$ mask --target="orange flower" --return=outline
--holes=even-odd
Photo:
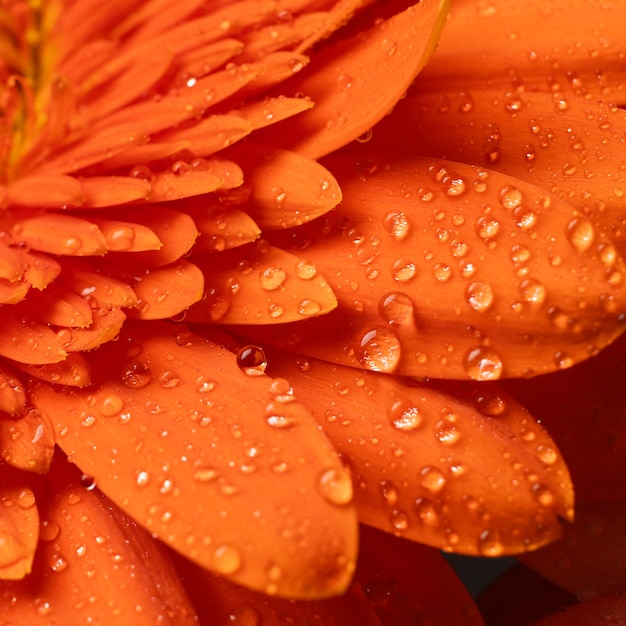
[[[553,440],[513,396],[493,384],[497,378],[549,373],[594,355],[620,335],[626,304],[619,244],[623,119],[619,109],[595,101],[617,85],[609,72],[598,87],[589,80],[616,55],[601,7],[588,9],[608,43],[554,77],[539,35],[531,54],[498,39],[504,33],[514,43],[537,24],[524,5],[457,2],[434,62],[410,88],[435,48],[447,2],[269,1],[31,2],[13,0],[2,7],[2,197],[4,221],[0,260],[2,491],[2,610],[13,623],[54,623],[75,615],[77,620],[186,624],[211,619],[255,625],[314,618],[320,623],[403,623],[426,617],[444,624],[482,624],[474,606],[435,550],[362,528],[357,565],[357,521],[447,551],[496,556],[538,548],[560,536],[562,519],[573,519],[573,492],[567,468]],[[262,595],[311,600],[346,592],[343,596],[312,605]],[[511,50],[507,64],[484,62],[501,49]],[[558,2],[542,28],[562,18]]]

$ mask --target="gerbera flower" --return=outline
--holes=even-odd
[[[440,2],[375,4],[357,9],[359,2],[154,2],[143,3],[10,2],[3,9],[3,262],[3,430],[4,577],[23,581],[1,583],[8,620],[64,621],[69,611],[87,622],[117,616],[179,624],[198,619],[159,539],[188,559],[177,564],[200,613],[250,625],[306,614],[309,606],[267,599],[255,592],[304,599],[324,598],[351,589],[343,598],[314,605],[318,623],[359,613],[362,623],[417,618],[422,610],[408,560],[428,559],[436,580],[458,603],[436,602],[427,612],[442,623],[480,623],[480,618],[436,553],[422,546],[405,547],[374,531],[362,531],[362,559],[357,566],[357,521],[446,550],[493,556],[536,548],[558,537],[562,518],[572,518],[572,491],[568,471],[552,439],[519,403],[489,381],[562,369],[597,352],[620,334],[626,303],[622,261],[607,236],[616,230],[599,205],[607,186],[584,190],[594,212],[552,183],[552,168],[543,164],[543,179],[500,168],[504,127],[484,126],[481,156],[450,151],[420,99],[458,89],[445,73],[453,64],[442,45],[441,60],[380,125],[369,131],[400,99],[433,50],[444,17]],[[430,378],[471,379],[478,382],[428,384]],[[465,113],[475,111],[477,95],[463,96]],[[608,108],[599,112],[616,125],[620,113]],[[604,146],[604,133],[585,140]],[[69,468],[55,443],[80,470]],[[473,146],[467,129],[457,139]]]

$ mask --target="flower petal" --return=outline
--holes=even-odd
[[[18,369],[40,379],[57,384],[84,387],[90,383],[90,377],[89,368],[84,356],[78,352],[70,352],[63,361],[56,363],[40,365],[36,365],[17,363],[15,365]],[[73,336],[72,330],[68,329],[61,329],[57,334],[58,338],[72,340]]]
[[[84,193],[81,183],[75,178],[63,174],[49,175],[37,175],[20,177],[9,185],[7,199],[11,204],[28,207],[39,208],[80,207],[84,201]]]
[[[449,551],[487,556],[497,556],[526,551],[552,540],[561,535],[561,518],[571,519],[573,515],[573,492],[566,467],[549,435],[520,405],[496,388],[483,384],[420,385],[369,372],[356,370],[300,357],[287,357],[269,352],[268,373],[290,380],[296,394],[311,407],[313,415],[354,474],[356,504],[360,521],[396,534]],[[320,397],[328,400],[320,405]]]
[[[247,103],[240,109],[234,111],[234,114],[240,115],[252,125],[255,130],[262,128],[299,114],[312,108],[314,104],[310,99],[304,98],[288,98],[284,96],[280,96],[275,98],[267,98],[261,101]]]
[[[626,112],[614,106],[565,95],[559,92],[550,94],[484,89],[474,91],[429,93],[417,91],[399,103],[392,113],[376,127],[366,148],[411,156],[417,154],[473,164],[480,164],[544,188],[573,206],[603,228],[605,233],[619,245],[621,252],[626,250],[626,234],[623,221],[623,199],[626,192],[626,178],[620,165],[626,160],[626,144],[623,130],[626,124]],[[396,137],[403,136],[403,144],[399,146]]]
[[[134,291],[128,284],[110,276],[103,272],[88,265],[69,262],[64,262],[64,278],[68,284],[70,289],[88,299],[93,308],[114,307],[134,307],[137,302],[137,297]]]
[[[155,233],[144,225],[127,221],[96,218],[89,217],[90,221],[98,226],[102,232],[106,240],[109,251],[118,251],[137,252],[151,250],[159,250],[163,245]]]
[[[30,407],[20,418],[8,420],[4,418],[0,420],[0,436],[2,440],[2,460],[10,466],[23,470],[40,474],[46,474],[50,467],[54,452],[55,440],[54,430],[48,417],[42,414],[35,408]],[[8,479],[3,473],[3,481]],[[2,467],[2,472],[6,471]]]
[[[25,475],[6,465],[0,463],[0,473],[2,477],[0,484],[0,501],[3,505],[0,510],[0,536],[2,536],[2,549],[0,553],[0,579],[11,580],[21,579],[31,571],[38,536],[39,518],[34,494],[29,485]],[[0,580],[0,586],[4,583]]]
[[[294,119],[282,123],[278,131],[271,129],[275,141],[268,135],[269,142],[288,147],[311,158],[317,158],[335,150],[361,135],[387,114],[426,63],[434,48],[444,21],[448,3],[444,0],[424,1],[348,40],[330,47],[315,55],[312,63],[306,71],[289,83],[289,89],[306,95],[315,102],[315,107]]]
[[[326,277],[339,301],[338,310],[325,319],[269,330],[261,336],[312,356],[369,369],[436,378],[470,378],[480,380],[537,374],[564,368],[597,352],[623,332],[622,314],[626,309],[625,266],[608,240],[570,206],[532,185],[482,168],[418,158],[392,162],[371,158],[339,157],[329,161],[341,184],[345,199],[335,213],[287,236],[272,232],[271,242],[289,250],[305,247],[307,256]]]
[[[26,278],[34,288],[41,290],[47,287],[61,272],[61,267],[59,263],[51,257],[33,252],[26,252],[20,250],[20,254],[24,259],[27,264],[24,274]]]
[[[341,201],[341,190],[333,175],[321,165],[295,152],[273,149],[248,143],[245,146],[234,150],[235,158],[244,170],[245,181],[252,189],[251,216],[263,229],[287,228],[303,224],[331,210]]]
[[[262,240],[256,245],[194,259],[204,275],[206,298],[192,307],[187,313],[187,321],[204,323],[237,324],[278,324],[323,315],[336,307],[336,298],[325,279],[319,275],[311,262],[270,246]]]
[[[21,412],[25,403],[25,390],[20,380],[12,370],[4,362],[0,373],[0,410],[11,415],[14,415]]]
[[[84,198],[83,208],[92,208],[109,207],[146,200],[150,197],[151,187],[148,181],[128,176],[89,176],[81,179]]]
[[[145,320],[151,320],[169,318],[183,311],[201,299],[203,293],[204,279],[201,269],[195,265],[184,260],[180,260],[175,264],[156,268],[146,271],[144,276],[136,277],[133,289],[138,298],[136,308],[129,312],[129,316]]]
[[[520,556],[522,562],[555,584],[582,599],[588,599],[610,594],[626,592],[626,576],[623,565],[626,555],[626,531],[624,527],[624,521],[626,514],[626,500],[581,504],[577,506],[575,523],[564,530],[562,539],[533,553]]]
[[[58,339],[56,333],[47,326],[28,320],[17,319],[8,311],[0,308],[0,325],[4,331],[0,334],[0,355],[20,363],[39,364],[56,363],[64,359],[67,355]]]
[[[361,546],[356,578],[365,591],[366,595],[379,616],[381,624],[431,624],[435,626],[483,626],[483,621],[469,594],[450,566],[438,551],[418,544],[396,539],[388,534],[363,526],[361,530]]]
[[[68,352],[80,352],[93,349],[101,345],[114,339],[118,334],[123,324],[126,319],[126,315],[118,308],[107,308],[103,307],[93,311],[92,323],[88,328],[82,329],[78,328],[74,329],[64,329],[56,336],[62,343],[64,349]]]
[[[623,57],[626,50],[621,26],[626,20],[626,6],[620,2],[608,4],[596,1],[578,7],[565,0],[552,0],[549,5],[540,3],[531,5],[523,0],[469,0],[454,4],[433,61],[420,80],[433,80],[439,85],[444,81],[448,89],[484,89],[488,80],[490,86],[548,92],[572,90],[588,98],[590,102],[600,99],[614,101],[623,99]]]
[[[1,581],[0,588],[1,597],[13,599],[3,604],[3,618],[13,624],[46,625],[54,623],[77,624],[132,623],[138,626],[161,624],[165,626],[190,626],[198,624],[193,609],[165,554],[147,534],[131,520],[121,514],[109,501],[94,489],[89,477],[84,477],[81,485],[80,473],[64,459],[56,458],[49,475],[52,492],[41,507],[42,524],[39,544],[31,575],[20,582]]]
[[[96,477],[98,486],[152,533],[193,560],[244,585],[264,591],[269,584],[275,594],[307,598],[324,597],[345,590],[353,571],[356,546],[356,526],[349,477],[304,408],[289,395],[283,381],[276,384],[263,376],[248,376],[236,366],[236,358],[217,346],[193,336],[180,325],[144,323],[128,326],[128,331],[118,342],[100,347],[92,362],[92,387],[84,391],[38,384],[32,390],[32,402],[53,417],[59,444],[83,471]]]
[[[618,340],[594,357],[563,372],[559,372],[549,377],[539,377],[529,380],[515,380],[505,381],[505,387],[539,419],[555,440],[570,470],[574,484],[577,502],[585,502],[626,498],[626,485],[624,479],[626,472],[626,408],[624,402],[624,382],[626,375],[626,335],[622,335]]]
[[[193,220],[200,234],[193,248],[193,254],[198,255],[215,252],[220,252],[254,242],[260,237],[261,230],[249,215],[243,211],[230,208],[222,212],[218,204],[218,212],[213,212],[205,207],[195,209],[191,208],[187,212]]]

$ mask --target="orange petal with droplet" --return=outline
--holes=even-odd
[[[102,344],[113,340],[118,334],[123,324],[126,319],[126,315],[118,308],[107,308],[103,307],[94,311],[92,323],[88,328],[64,329],[61,332],[61,338],[63,341],[63,346],[67,352],[77,352],[94,349]]]
[[[590,100],[623,101],[623,73],[622,60],[626,50],[621,26],[626,20],[626,7],[621,3],[609,4],[596,3],[574,6],[566,0],[556,0],[547,5],[530,5],[523,0],[490,0],[484,3],[468,2],[455,3],[431,63],[420,78],[420,82],[435,81],[435,89],[443,83],[450,89],[484,89],[488,81],[491,86],[528,92],[541,90],[545,92],[566,91],[578,93]],[[561,42],[554,39],[557,32],[568,33]]]
[[[11,211],[12,235],[17,242],[21,242],[38,251],[70,256],[101,255],[105,253],[107,248],[105,239],[99,228],[87,220],[69,215],[49,212],[34,214]]]
[[[150,143],[142,145],[134,146],[102,162],[101,167],[105,170],[111,170],[128,168],[132,173],[137,164],[144,164],[164,159],[183,152],[189,145],[189,141],[185,140],[181,140],[176,142],[169,142],[159,141],[152,139]],[[147,181],[151,173],[147,165],[148,169],[141,168],[133,173],[146,174],[146,182],[142,183],[147,189],[149,185]]]
[[[11,369],[5,363],[0,370],[0,410],[11,415],[17,414],[21,412],[25,404],[25,392],[23,384]]]
[[[337,594],[347,588],[354,566],[356,546],[356,518],[351,502],[351,480],[305,408],[289,395],[289,384],[246,374],[237,367],[235,355],[188,332],[182,325],[145,322],[125,325],[126,331],[118,342],[101,346],[92,361],[92,385],[88,390],[62,389],[43,384],[32,386],[32,402],[50,416],[58,433],[58,443],[83,471],[96,477],[98,486],[158,538],[198,563],[239,583],[262,591],[271,584],[273,593],[296,598],[314,598]]]
[[[41,474],[47,474],[54,454],[55,434],[50,419],[35,408],[31,407],[22,415],[15,419],[8,419],[4,418],[0,420],[0,436],[3,442],[1,455],[4,462],[18,469]]]
[[[624,401],[624,381],[626,377],[626,334],[622,336],[598,355],[563,372],[558,372],[548,377],[539,377],[529,380],[515,379],[504,381],[504,386],[538,418],[554,439],[561,451],[571,473],[578,503],[626,498],[626,432],[624,428],[626,421],[626,407]]]
[[[61,272],[61,267],[59,263],[52,258],[45,255],[34,252],[27,252],[20,250],[19,252],[26,264],[26,268],[24,272],[24,276],[31,284],[35,288],[41,290],[46,288]]]
[[[328,212],[340,202],[342,197],[340,188],[334,177],[325,167],[295,152],[274,149],[246,143],[245,147],[234,149],[235,159],[243,167],[246,184],[252,188],[252,195],[248,211],[256,222],[264,229],[286,228],[303,224]]]
[[[13,305],[23,301],[29,291],[31,285],[26,279],[18,282],[11,282],[6,279],[0,278],[0,304],[9,304]]]
[[[217,322],[223,324],[279,324],[324,315],[336,307],[336,298],[324,277],[317,273],[315,266],[309,261],[260,242],[257,246],[249,246],[231,251],[193,259],[204,274],[206,298],[194,305],[187,313],[187,320],[204,323]]]
[[[19,177],[8,186],[8,201],[13,205],[37,208],[64,208],[81,206],[84,201],[84,195],[81,183],[75,178],[62,174],[42,175]]]
[[[51,492],[41,505],[42,526],[32,574],[19,582],[0,581],[0,596],[13,599],[3,603],[3,619],[13,624],[44,626],[54,623],[112,623],[132,623],[138,626],[191,626],[197,624],[195,613],[169,560],[157,543],[130,519],[122,514],[88,482],[89,477],[81,484],[80,473],[64,459],[56,458],[48,478]]]
[[[20,280],[23,275],[27,265],[24,255],[7,245],[0,245],[0,278],[13,282]]]
[[[197,172],[191,170],[180,175],[175,174],[171,172],[163,172],[155,173],[152,182],[150,196],[151,201],[156,202],[167,202],[210,193],[219,189],[222,185],[222,179],[209,173],[201,171]]]
[[[245,104],[242,108],[233,112],[233,114],[240,115],[252,125],[255,130],[262,128],[289,118],[312,108],[314,104],[309,98],[288,98],[284,96],[274,98],[268,98],[262,101],[253,102]]]
[[[235,209],[230,209],[216,213],[204,208],[198,209],[191,208],[186,211],[192,218],[200,234],[193,248],[194,255],[216,252],[220,252],[254,242],[260,237],[261,230],[254,221],[246,212]]]
[[[437,0],[427,0],[352,38],[330,47],[315,55],[309,68],[288,84],[290,90],[304,94],[316,102],[313,109],[281,124],[279,131],[272,129],[263,135],[271,143],[279,143],[311,158],[317,158],[341,147],[364,133],[389,112],[427,61],[434,48],[444,21],[448,2]]]
[[[597,223],[622,251],[626,250],[626,234],[622,220],[626,178],[620,166],[626,159],[626,145],[622,136],[626,122],[626,112],[603,102],[593,102],[561,93],[533,93],[484,89],[474,91],[430,93],[415,93],[399,102],[392,114],[383,120],[373,133],[367,149],[411,156],[416,154],[485,166],[544,188],[570,204]],[[397,138],[401,134],[404,143],[398,145]]]
[[[356,578],[363,588],[368,599],[377,613],[382,624],[431,624],[435,626],[484,626],[483,621],[472,599],[458,577],[439,552],[431,548],[399,539],[362,525],[359,559]]]
[[[0,355],[21,363],[40,364],[55,363],[64,359],[67,355],[57,338],[56,333],[47,326],[26,320],[14,318],[10,310],[0,309],[0,325],[4,331],[0,334]]]
[[[525,551],[553,540],[561,534],[560,518],[570,519],[573,514],[573,491],[566,466],[551,438],[526,410],[499,389],[486,385],[451,383],[447,386],[405,382],[374,373],[333,365],[303,357],[289,357],[268,352],[268,372],[291,381],[295,393],[311,408],[313,415],[354,474],[355,496],[360,521],[390,532],[449,551],[487,556],[497,556]]]
[[[151,250],[159,250],[163,244],[152,230],[141,224],[126,221],[96,218],[89,219],[98,226],[104,235],[109,251],[114,251],[137,252]]]
[[[0,464],[0,470],[2,477],[0,484],[0,499],[3,505],[0,511],[0,534],[2,538],[2,550],[0,554],[0,586],[4,584],[3,580],[18,580],[24,578],[31,570],[38,536],[39,518],[34,495],[24,474],[4,464]]]
[[[90,266],[79,265],[68,262],[64,264],[64,278],[72,290],[88,299],[94,308],[113,307],[134,307],[137,302],[137,297],[130,285],[108,275],[104,272]]]
[[[390,162],[379,157],[335,157],[327,163],[338,177],[345,198],[335,213],[287,236],[272,232],[271,241],[289,250],[306,246],[306,255],[323,274],[337,296],[339,309],[327,319],[308,321],[298,326],[268,329],[267,340],[288,336],[290,348],[324,359],[381,371],[437,378],[468,378],[483,380],[538,374],[564,368],[589,357],[621,334],[626,303],[626,267],[608,239],[572,207],[543,190],[511,177],[478,167],[419,158]]]
[[[137,307],[129,312],[130,317],[149,320],[169,318],[183,311],[201,299],[203,294],[204,280],[202,270],[195,265],[185,260],[180,260],[175,264],[152,269],[139,279],[135,277],[133,289],[138,298]]]
[[[86,208],[93,208],[108,207],[148,200],[151,192],[151,186],[148,181],[128,176],[89,176],[81,179],[82,186],[85,200],[82,206]]]
[[[87,386],[90,382],[90,377],[89,368],[84,356],[78,352],[70,352],[64,360],[58,363],[39,365],[35,365],[15,363],[15,366],[22,371],[42,380],[57,384],[82,387]],[[57,332],[57,337],[61,340],[67,337],[68,343],[73,337],[71,329],[62,329]]]
[[[555,584],[582,599],[594,598],[603,595],[626,592],[626,576],[623,565],[626,555],[626,543],[624,539],[624,521],[626,514],[626,499],[612,501],[581,504],[577,506],[575,523],[565,528],[562,539],[537,551],[520,557],[522,562]]]

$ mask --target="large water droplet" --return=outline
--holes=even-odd
[[[394,428],[404,431],[410,431],[419,427],[422,421],[422,418],[418,409],[411,401],[404,399],[399,399],[392,404],[388,412],[388,417],[389,421]]]
[[[264,351],[261,347],[254,345],[243,346],[236,354],[236,361],[239,368],[248,375],[253,376],[258,376],[263,374],[267,366],[267,359]]]
[[[433,493],[437,493],[442,490],[446,483],[446,479],[441,471],[435,467],[431,466],[424,466],[419,473],[419,479],[422,486]]]
[[[238,548],[232,545],[224,544],[216,548],[213,554],[213,558],[212,563],[215,570],[224,575],[229,575],[238,571],[242,565],[242,555]]]
[[[466,299],[470,307],[477,312],[484,312],[488,310],[493,303],[494,298],[493,291],[489,283],[479,282],[474,282],[469,284],[466,290]]]
[[[483,346],[479,346],[468,351],[465,356],[463,362],[463,366],[465,371],[470,378],[474,380],[497,380],[502,374],[503,364],[501,359],[497,353],[491,349]]]
[[[401,354],[401,348],[399,340],[393,331],[388,328],[382,327],[375,327],[364,333],[360,341],[355,347],[355,354],[360,364],[365,368],[373,371],[390,372],[394,371],[399,362]]]
[[[402,240],[408,235],[410,228],[408,219],[405,213],[401,212],[390,212],[385,217],[384,222],[384,226],[387,232],[396,240]]]
[[[133,389],[139,389],[144,387],[150,383],[152,379],[152,373],[146,364],[139,361],[131,361],[126,367],[122,373],[121,376],[122,383],[126,386]]]
[[[335,505],[344,505],[350,503],[353,497],[353,489],[351,477],[348,471],[342,468],[334,468],[323,471],[320,476],[318,484],[318,488],[322,496],[329,502]]]
[[[389,324],[414,324],[414,303],[411,297],[404,293],[400,292],[392,292],[383,296],[379,303],[379,312],[382,318]]]
[[[595,234],[594,228],[590,221],[585,218],[575,218],[568,223],[566,230],[566,235],[568,240],[579,252],[583,252],[590,248],[593,242]]]
[[[259,279],[261,285],[264,290],[271,291],[275,290],[281,287],[287,278],[286,272],[281,267],[269,267],[260,273]]]

